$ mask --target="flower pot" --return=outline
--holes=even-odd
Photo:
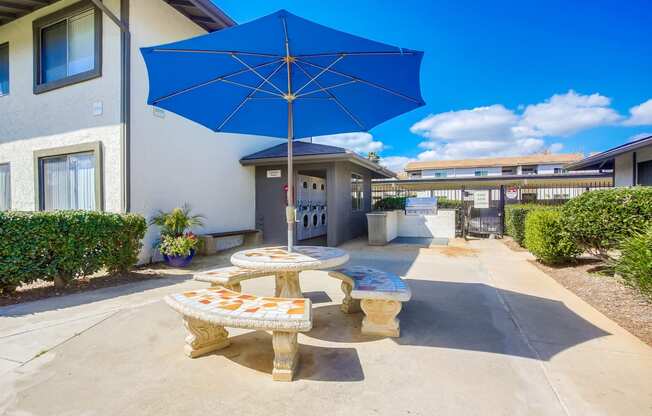
[[[182,268],[187,267],[191,262],[195,254],[195,250],[193,248],[188,256],[170,256],[163,254],[164,261],[169,265],[173,267],[177,267]]]

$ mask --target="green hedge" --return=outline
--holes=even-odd
[[[16,212],[0,212],[0,291],[9,291],[23,283],[29,283],[38,279],[53,280],[58,284],[64,284],[74,278],[87,276],[104,269],[111,273],[124,271],[135,264],[147,226],[144,217],[134,214],[120,214],[90,211]]]
[[[615,271],[629,284],[637,288],[646,295],[652,297],[652,225],[650,225],[645,232],[639,233],[623,241],[620,246],[621,254],[620,258],[616,260],[615,267]]]
[[[618,188],[590,191],[572,199],[563,206],[562,211],[563,225],[565,229],[574,239],[579,246],[591,253],[605,259],[611,258],[611,252],[619,247],[623,240],[631,237],[637,233],[642,232],[652,223],[652,187],[635,187],[633,188]]]
[[[505,220],[505,233],[513,238],[520,246],[524,247],[525,231],[525,223],[528,213],[534,210],[548,208],[544,206],[535,204],[515,204],[513,205],[506,205],[504,210]]]
[[[528,250],[540,261],[547,264],[560,264],[567,263],[576,258],[582,251],[564,229],[562,223],[562,214],[559,208],[541,208],[539,209],[531,210],[527,213],[525,221],[525,234],[524,243]]]
[[[374,210],[398,210],[405,209],[406,197],[386,197],[379,200],[374,203]],[[458,209],[462,207],[462,201],[452,200],[442,197],[438,197],[438,208],[447,209]]]

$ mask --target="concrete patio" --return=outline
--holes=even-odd
[[[361,314],[343,315],[338,306],[342,297],[339,281],[328,277],[325,272],[309,272],[301,274],[303,293],[314,301],[314,330],[299,336],[301,362],[296,382],[280,383],[271,381],[272,338],[268,333],[231,330],[232,346],[215,354],[191,360],[182,353],[184,333],[180,317],[160,300],[165,294],[208,285],[192,281],[187,271],[167,270],[165,278],[0,308],[0,415],[175,415],[179,414],[280,415],[290,414],[405,415],[652,415],[652,349],[555,282],[526,261],[528,254],[512,252],[497,240],[481,240],[457,247],[421,248],[403,245],[371,248],[356,240],[341,247],[350,251],[353,264],[364,264],[404,275],[412,289],[413,297],[400,314],[402,335],[399,339],[372,338],[359,335]],[[243,282],[243,292],[273,294],[273,278]],[[193,267],[201,269],[229,261],[225,255],[200,259]]]

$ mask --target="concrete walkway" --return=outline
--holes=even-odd
[[[189,280],[188,272],[170,270],[168,277],[114,288],[0,308],[0,415],[176,415],[180,414],[279,415],[292,414],[349,415],[652,415],[652,350],[527,262],[527,253],[514,253],[496,240],[475,241],[461,248],[419,248],[397,245],[373,249],[358,241],[343,246],[352,254],[352,264],[365,264],[402,274],[413,289],[413,298],[401,312],[402,337],[396,340],[360,336],[360,315],[343,315],[337,308],[342,296],[338,282],[320,271],[301,274],[303,292],[314,303],[314,330],[299,337],[302,365],[294,383],[271,382],[271,336],[264,332],[231,330],[233,345],[216,354],[192,360],[182,354],[184,332],[179,317],[160,301],[165,294],[206,285]],[[242,290],[258,294],[273,294],[273,280],[267,278],[244,282]],[[226,256],[202,259],[195,267],[226,263]]]

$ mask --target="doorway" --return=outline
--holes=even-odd
[[[298,171],[296,177],[296,204],[297,212],[296,239],[299,245],[327,245],[328,212],[327,199],[327,175],[325,170],[308,170],[304,171]]]

